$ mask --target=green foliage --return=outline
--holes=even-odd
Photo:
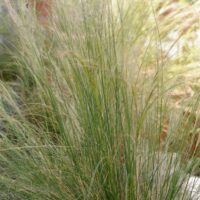
[[[198,128],[198,124],[194,125],[192,117],[199,105],[199,97],[194,95],[192,99],[184,104],[191,106],[191,112],[187,115],[180,109],[175,109],[171,104],[170,94],[176,86],[176,82],[169,77],[169,70],[165,68],[160,42],[165,40],[166,33],[160,32],[156,19],[154,8],[151,2],[145,1],[120,0],[116,1],[98,0],[88,0],[84,1],[74,0],[58,0],[53,7],[53,17],[48,27],[44,28],[37,21],[34,13],[30,12],[24,17],[23,8],[14,20],[17,34],[15,51],[10,52],[18,72],[17,77],[18,87],[17,91],[6,82],[0,82],[0,126],[2,126],[0,144],[0,189],[2,197],[9,198],[10,194],[13,199],[70,200],[98,200],[107,199],[120,200],[177,199],[190,200],[190,195],[186,188],[189,175],[194,171],[197,161],[186,162],[192,154],[187,154],[191,148],[192,142],[189,138]],[[167,124],[167,138],[161,142],[163,127]]]

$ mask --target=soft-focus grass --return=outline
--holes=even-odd
[[[23,8],[18,16],[10,9],[11,17],[15,23],[17,32],[16,48],[11,55],[18,69],[17,90],[4,82],[0,83],[1,98],[0,105],[1,126],[0,167],[0,189],[2,198],[23,199],[81,200],[110,199],[116,200],[177,199],[189,199],[189,194],[186,190],[188,177],[194,170],[196,163],[191,152],[192,139],[198,128],[192,117],[199,105],[199,97],[194,95],[188,104],[192,107],[190,114],[183,114],[184,110],[171,108],[169,94],[176,86],[174,81],[168,78],[161,49],[160,29],[157,22],[157,14],[153,2],[128,0],[124,1],[90,0],[81,1],[77,0],[59,0],[54,5],[52,18],[49,26],[45,28],[38,24],[33,12],[25,13]],[[161,141],[161,136],[167,123],[167,139]]]

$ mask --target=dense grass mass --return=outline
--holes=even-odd
[[[7,50],[9,57],[5,62],[0,65],[2,74],[0,85],[0,199],[27,200],[124,200],[190,200],[190,194],[187,189],[187,182],[198,166],[198,150],[196,141],[199,125],[196,119],[196,112],[199,106],[199,97],[196,93],[189,99],[185,99],[183,107],[175,107],[171,95],[174,91],[182,86],[179,77],[180,73],[172,78],[173,67],[185,62],[179,58],[172,62],[162,48],[162,42],[166,41],[168,30],[172,27],[167,18],[160,22],[158,16],[160,9],[168,5],[158,1],[134,0],[58,0],[53,3],[52,14],[45,26],[37,20],[37,11],[31,8],[27,11],[23,4],[16,10],[6,1],[11,19],[17,35],[12,39],[12,50]],[[178,17],[174,22],[176,27],[179,23]]]

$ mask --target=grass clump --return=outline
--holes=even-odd
[[[0,196],[7,198],[11,195],[13,199],[41,199],[94,200],[111,199],[115,200],[176,199],[189,199],[190,195],[186,189],[189,176],[193,171],[196,161],[181,162],[187,158],[193,142],[189,140],[191,132],[194,136],[198,125],[194,125],[191,117],[199,105],[198,95],[190,103],[192,110],[187,116],[181,109],[177,110],[170,107],[169,92],[175,87],[174,82],[167,78],[162,56],[159,45],[160,41],[158,27],[154,20],[155,16],[151,3],[138,1],[75,0],[71,1],[60,0],[54,3],[51,19],[45,27],[38,23],[35,11],[27,13],[23,8],[18,14],[10,7],[10,14],[15,23],[17,33],[16,50],[12,52],[12,56],[18,69],[18,84],[17,91],[7,83],[1,82],[0,88],[1,94],[0,114],[2,127],[1,133],[0,162]],[[163,131],[167,123],[167,130]]]

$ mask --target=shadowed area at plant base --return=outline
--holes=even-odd
[[[18,69],[18,68],[14,62],[11,54],[11,51],[15,51],[16,47],[17,49],[15,42],[16,35],[16,31],[13,23],[9,16],[8,11],[4,2],[2,0],[0,3],[0,79],[6,81],[13,81],[17,79]],[[18,0],[11,3],[17,7],[17,4]]]

